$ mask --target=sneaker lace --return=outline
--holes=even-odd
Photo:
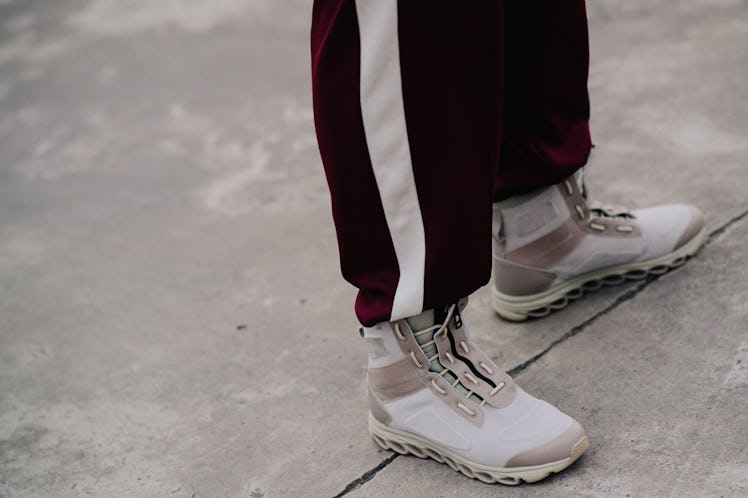
[[[429,346],[434,345],[437,338],[449,338],[451,346],[450,350],[444,352],[444,356],[450,365],[445,365],[440,361],[438,352],[432,356],[427,358],[429,370],[443,377],[465,397],[478,403],[482,406],[486,404],[486,400],[475,394],[473,390],[463,384],[454,372],[448,366],[456,364],[457,359],[466,364],[472,373],[465,372],[463,375],[471,382],[476,385],[482,380],[492,386],[490,393],[492,397],[505,386],[504,382],[496,383],[486,376],[480,373],[479,369],[466,357],[457,352],[454,336],[450,335],[450,324],[454,323],[456,328],[464,327],[458,303],[453,303],[448,306],[444,319],[441,323],[419,330],[412,331],[417,341],[422,335],[430,334],[431,340],[419,345],[422,351]],[[470,345],[462,339],[458,344],[463,353],[470,354]],[[412,350],[409,356],[417,368],[425,368]],[[399,339],[404,340],[404,336],[397,321],[395,323],[395,332]],[[494,371],[482,362],[478,365],[483,368],[490,375]],[[444,391],[432,380],[435,389],[439,392]],[[461,409],[469,413],[469,409],[463,405]]]
[[[635,218],[628,208],[620,206],[610,205],[605,204],[598,201],[590,201],[585,179],[588,168],[589,161],[575,176],[579,190],[584,198],[587,202],[591,217],[596,218],[627,219],[631,219]]]

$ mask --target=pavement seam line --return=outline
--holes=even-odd
[[[632,288],[617,296],[615,300],[580,323],[572,327],[562,336],[554,341],[547,347],[532,357],[507,371],[512,377],[524,371],[558,345],[582,331],[598,319],[606,315],[623,303],[632,299],[647,287],[664,275],[669,275],[683,267],[679,267],[661,275],[652,275]],[[339,493],[332,498],[339,498],[353,491],[374,478],[378,472],[385,468],[401,455],[394,453],[350,483]],[[748,217],[748,208],[710,232],[699,250],[701,250],[715,241],[732,226]]]
[[[348,484],[340,493],[336,494],[333,498],[338,498],[343,496],[360,487],[365,483],[374,478],[378,472],[386,467],[401,455],[393,452],[393,454],[386,458],[375,467],[365,472],[359,477]]]
[[[580,323],[574,326],[560,337],[552,342],[544,349],[527,360],[508,370],[507,374],[513,377],[525,370],[561,343],[574,336],[602,317],[606,315],[622,304],[634,298],[642,291],[661,277],[665,275],[669,275],[681,269],[682,266],[659,275],[650,275],[644,280],[632,288],[617,296],[616,299]],[[710,232],[699,250],[700,251],[715,241],[732,226],[746,218],[748,215],[748,208]]]
[[[731,227],[735,224],[741,221],[748,216],[748,209],[746,209],[709,233],[707,238],[703,245],[704,246],[711,244],[714,240],[718,238]]]

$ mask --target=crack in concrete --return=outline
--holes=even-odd
[[[343,496],[360,487],[369,480],[373,479],[378,472],[383,469],[395,460],[395,459],[401,455],[397,453],[393,453],[379,464],[373,468],[367,471],[358,478],[352,481],[339,493],[332,498],[338,498]]]
[[[704,246],[711,244],[715,240],[733,225],[741,221],[748,216],[748,208],[741,213],[735,216],[717,228],[710,232],[704,244]]]
[[[623,303],[631,300],[647,287],[664,275],[671,274],[683,267],[678,267],[660,275],[651,275],[632,288],[621,294],[612,302],[580,323],[574,326],[559,338],[555,340],[547,347],[532,357],[507,371],[509,375],[513,377],[525,370],[561,343],[581,332],[591,324],[612,311]],[[399,453],[394,453],[350,483],[342,491],[332,498],[338,498],[350,493],[375,477],[377,473],[386,467],[399,457]],[[701,247],[700,251],[715,241],[732,226],[748,217],[748,208],[710,232]]]

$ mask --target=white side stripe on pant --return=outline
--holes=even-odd
[[[398,33],[397,0],[356,0],[361,47],[360,92],[362,115],[369,154],[399,266],[400,275],[392,307],[391,321],[421,313],[423,305],[425,262],[425,236],[423,222],[414,179],[405,119],[401,78]]]

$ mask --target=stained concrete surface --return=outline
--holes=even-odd
[[[746,282],[748,183],[748,2],[738,0],[590,2],[592,131],[597,148],[588,182],[595,198],[635,207],[687,199],[703,208],[711,231],[727,225],[689,265],[654,282],[605,289],[546,319],[522,324],[503,323],[490,310],[485,287],[474,295],[467,313],[473,334],[497,362],[508,370],[555,346],[516,375],[520,385],[577,416],[590,432],[592,447],[570,470],[535,486],[496,487],[469,480],[439,464],[378,450],[366,433],[364,354],[355,331],[352,289],[340,279],[327,193],[315,145],[311,116],[307,40],[310,1],[164,0],[157,2],[110,0],[1,0],[0,15],[0,496],[334,496],[352,483],[350,496],[485,496],[496,494],[551,496],[741,496],[748,493],[748,372],[748,286]]]

